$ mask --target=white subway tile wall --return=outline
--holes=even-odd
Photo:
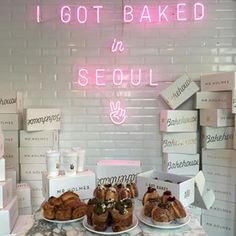
[[[73,146],[80,146],[86,149],[87,166],[93,169],[97,161],[104,159],[137,159],[142,161],[143,169],[147,170],[155,166],[160,170],[162,165],[159,125],[159,114],[161,109],[169,109],[159,96],[159,92],[186,71],[193,80],[198,81],[202,74],[224,71],[236,71],[236,1],[230,0],[202,0],[206,10],[205,18],[200,21],[196,21],[143,24],[123,23],[122,18],[122,4],[137,6],[148,5],[154,7],[159,3],[148,0],[120,1],[95,0],[91,1],[69,1],[43,0],[39,1],[13,0],[5,0],[0,2],[0,88],[7,91],[12,90],[21,90],[25,96],[25,107],[56,107],[62,109],[62,128],[60,134],[60,148],[64,149]],[[146,76],[145,85],[134,88],[127,86],[114,86],[111,82],[112,78],[111,73],[112,68],[124,68],[128,71],[132,68],[153,69],[153,81],[158,82],[158,86],[152,87],[147,83],[150,77]],[[96,68],[105,68],[107,74],[106,79],[107,84],[104,88],[95,86],[81,87],[75,83],[77,77],[78,69],[85,67],[92,71]],[[101,23],[79,24],[76,18],[76,8],[79,4],[85,6],[92,12],[92,5],[103,5],[101,12]],[[122,100],[126,107],[128,117],[125,123],[121,125],[114,125],[109,118],[110,100]],[[60,21],[60,11],[62,3],[71,7],[72,11],[72,22],[65,24]],[[124,48],[123,53],[111,53],[111,44],[115,38],[123,42]],[[41,22],[37,23],[36,6],[39,2],[41,7]],[[178,109],[193,109],[192,99]],[[130,80],[129,75],[124,78]],[[178,2],[173,0],[171,4]],[[192,7],[187,10],[192,11]]]

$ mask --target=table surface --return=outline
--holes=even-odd
[[[92,233],[86,230],[83,225],[82,220],[77,222],[67,224],[63,224],[51,223],[46,221],[42,219],[42,213],[40,209],[32,216],[20,216],[17,222],[11,235],[18,236],[30,236],[34,235],[41,236],[49,236],[47,235],[54,236],[63,236],[86,235],[90,236],[97,235],[99,234]],[[128,232],[119,235],[126,236],[136,236],[140,235],[149,236],[155,235],[162,236],[207,236],[207,234],[202,227],[196,218],[189,211],[188,213],[190,216],[190,222],[186,225],[180,228],[176,229],[160,229],[149,226],[139,222],[138,226],[132,230]],[[135,203],[136,211],[136,215],[140,213],[141,206],[140,203]]]

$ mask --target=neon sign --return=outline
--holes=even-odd
[[[121,103],[119,100],[115,102],[114,101],[110,101],[110,118],[113,123],[117,125],[120,125],[124,123],[127,117],[126,114],[126,109],[122,108]]]
[[[140,5],[136,6],[128,5],[124,5],[122,10],[123,14],[123,23],[133,23],[137,24],[142,23],[167,23],[173,21],[185,21],[189,20],[196,21],[200,21],[204,19],[205,13],[205,7],[202,3],[198,2],[192,4],[185,2],[175,4],[151,5]],[[97,24],[104,23],[103,12],[105,15],[106,9],[104,9],[104,6],[100,5],[87,6],[81,5],[76,6],[74,5],[65,5],[59,8],[59,16],[60,20],[63,24],[67,24],[72,22],[76,22],[79,24],[85,24],[92,21]],[[37,4],[36,11],[36,21],[39,23],[43,21],[43,7]]]

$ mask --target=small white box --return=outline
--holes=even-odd
[[[129,183],[135,181],[136,181],[137,176],[141,171],[141,165],[140,161],[132,160],[102,160],[98,162],[96,167],[97,179],[98,184],[105,184],[112,183],[110,184],[121,183]]]
[[[212,181],[229,185],[232,184],[232,185],[236,185],[236,168],[224,167],[209,165],[204,165],[203,168],[204,173],[206,177],[207,181]]]
[[[230,126],[234,126],[234,116],[231,109],[201,109],[200,112],[200,125],[203,126],[222,127]]]
[[[29,132],[21,130],[20,133],[20,146],[23,147],[53,147],[53,149],[58,149],[58,141],[59,143],[58,131],[45,131]]]
[[[0,209],[4,208],[12,198],[12,179],[7,179],[6,181],[0,182]],[[1,209],[0,211],[1,213]]]
[[[207,184],[207,188],[211,189],[213,190],[217,200],[219,200],[227,202],[232,202],[236,203],[236,186],[234,185],[229,185],[220,183],[212,182],[213,181],[209,182],[208,180]]]
[[[0,158],[0,181],[5,181],[6,179],[6,168],[5,159],[4,158]]]
[[[234,113],[235,115],[236,111],[236,90],[233,90],[232,95],[232,113]]]
[[[17,189],[16,189],[18,200],[18,204],[19,208],[22,208],[31,207],[32,204],[31,199],[31,190],[30,186],[26,183],[21,183],[17,184]]]
[[[5,154],[2,156],[4,157],[6,161],[6,165],[8,166],[11,165],[15,165],[16,163],[19,164],[19,148],[17,146],[11,145],[7,145],[7,147],[5,149]]]
[[[47,170],[46,165],[47,164],[21,164],[20,167],[21,177],[21,181],[34,180],[42,180],[42,173],[46,171]]]
[[[0,220],[1,224],[0,231],[0,235],[9,235],[11,232],[16,222],[18,215],[18,203],[16,195],[9,203],[5,208],[0,211]]]
[[[198,112],[193,110],[162,110],[160,113],[160,131],[165,132],[195,132],[197,131],[198,123]]]
[[[207,187],[205,177],[202,171],[198,171],[200,172],[194,177],[195,183],[195,189],[194,191],[195,197],[193,205],[197,207],[199,207],[203,209],[210,209],[210,207],[214,204],[215,200],[215,195],[212,189],[207,189]]]
[[[164,153],[163,156],[163,171],[167,173],[170,173],[182,175],[194,175],[198,173],[199,171],[199,165],[200,163],[199,154],[191,154],[193,155],[187,154],[178,154],[174,153],[172,154],[168,153]]]
[[[93,172],[88,170],[89,171],[80,172],[76,175],[72,176],[61,175],[56,177],[51,177],[47,176],[47,173],[44,173],[42,178],[43,180],[43,193],[44,197],[46,200],[51,196],[59,197],[61,194],[67,191],[72,191],[76,193],[80,196],[81,199],[85,199],[92,198],[93,196],[93,192],[96,186],[96,182],[95,175]]]
[[[163,133],[162,136],[162,151],[165,153],[174,153],[193,154],[197,154],[198,150],[198,136],[196,132],[190,132],[188,133]]]
[[[1,124],[0,127],[0,159],[4,154],[4,138],[3,133],[1,128]]]
[[[225,167],[232,167],[236,168],[236,152],[235,150],[227,149],[206,149],[202,149],[202,162],[203,166],[206,165],[213,165]]]
[[[207,233],[207,235],[212,236],[235,236],[236,230],[236,221],[228,220],[230,219],[219,218],[214,216],[202,215],[202,225],[204,229]]]
[[[20,163],[23,164],[45,164],[46,162],[46,153],[49,149],[53,149],[49,147],[20,147]]]
[[[43,196],[39,197],[32,197],[32,205],[33,207],[37,207],[40,208],[40,207],[45,200]]]
[[[221,127],[217,128],[213,127],[202,127],[202,147],[208,149],[231,149],[233,148],[234,134],[234,127]]]
[[[224,108],[232,109],[232,92],[197,92],[196,95],[195,100],[196,98],[196,109],[226,109]]]
[[[201,78],[201,91],[230,91],[236,89],[236,72],[224,72],[215,74],[202,75]]]
[[[24,208],[19,208],[18,211],[19,209],[19,214],[20,216],[25,215],[32,215],[33,211],[32,213],[32,206]]]
[[[6,91],[8,92],[1,91],[0,94],[0,113],[22,113],[23,109],[23,97],[21,92],[14,92]]]
[[[7,114],[0,113],[0,125],[1,125],[3,130],[18,130],[22,129],[22,115],[20,114],[9,113]]]
[[[17,173],[15,169],[13,168],[6,168],[6,179],[12,179],[12,183],[13,195],[16,195],[16,189],[17,177]]]
[[[184,206],[187,206],[194,202],[194,178],[183,176],[171,174],[163,173],[152,170],[146,172],[140,173],[137,177],[137,184],[139,191],[138,199],[142,200],[143,196],[147,190],[149,186],[156,188],[159,194],[162,195],[164,191],[168,191],[167,190],[171,191],[173,196],[174,196],[181,201]]]
[[[43,195],[43,189],[42,180],[38,181],[31,181],[27,180],[28,185],[29,184],[31,188],[31,192],[32,198],[36,198],[44,196]]]
[[[8,164],[18,162],[18,150],[19,140],[18,131],[4,131],[4,158],[6,159],[6,163]]]
[[[6,162],[6,168],[9,169],[14,169],[16,172],[16,182],[18,183],[20,179],[20,167],[18,162],[13,164],[7,164]]]
[[[60,130],[61,117],[61,113],[60,109],[44,108],[40,109],[40,108],[30,108],[24,110],[24,128],[28,131],[33,131],[52,130]]]
[[[184,74],[176,80],[168,87],[160,93],[160,95],[163,99],[170,107],[170,108],[175,109],[178,107],[187,100],[199,90],[199,88],[197,84],[190,79],[187,75],[188,74]]]

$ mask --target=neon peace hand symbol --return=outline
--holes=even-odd
[[[126,118],[127,118],[126,114],[126,110],[121,107],[121,105],[120,101],[116,101],[116,102],[111,101],[110,104],[110,118],[113,123],[119,125],[125,122]]]

